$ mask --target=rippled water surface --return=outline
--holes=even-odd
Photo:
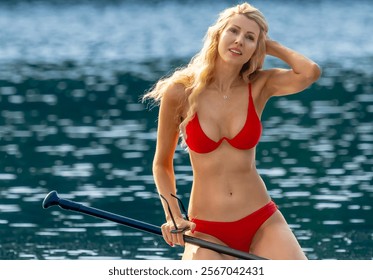
[[[94,218],[56,208],[42,210],[41,203],[48,191],[56,190],[65,198],[158,225],[163,222],[163,211],[155,189],[151,171],[151,163],[155,148],[157,108],[149,111],[146,104],[139,102],[140,97],[159,78],[175,67],[185,64],[200,47],[205,30],[215,19],[218,12],[228,6],[230,1],[176,1],[3,1],[0,9],[0,259],[167,259],[180,258],[182,248],[170,248],[158,237]],[[301,94],[271,99],[262,117],[264,132],[257,150],[258,167],[272,197],[281,209],[310,259],[373,259],[372,187],[373,177],[373,70],[373,38],[366,35],[366,27],[372,25],[373,3],[361,0],[352,2],[321,0],[304,2],[298,1],[252,1],[268,18],[272,37],[306,54],[318,62],[324,71],[317,83]],[[188,156],[184,149],[178,148],[175,160],[179,196],[187,203],[192,179]],[[281,65],[277,60],[267,59],[266,66]]]

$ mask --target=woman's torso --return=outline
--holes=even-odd
[[[219,146],[210,152],[206,153],[201,153],[189,150],[194,177],[189,209],[190,218],[219,221],[230,221],[239,219],[265,205],[270,199],[264,183],[256,169],[255,160],[255,146],[249,149],[239,149],[233,146],[224,139]],[[259,119],[267,100],[260,95],[262,83],[258,82],[252,84],[251,91],[253,104],[250,104],[247,83],[242,83],[225,94],[229,97],[225,98],[220,92],[208,88],[199,95],[197,112],[201,129],[206,136],[212,140],[217,142],[224,137],[231,139],[235,137],[245,125],[250,126],[250,122],[255,122],[247,116],[251,110],[255,109],[255,114]]]

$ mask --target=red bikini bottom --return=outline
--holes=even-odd
[[[196,231],[203,233],[216,237],[230,247],[239,250],[243,251],[248,252],[250,248],[252,240],[257,231],[263,223],[277,211],[277,205],[272,201],[271,201],[261,208],[252,213],[245,217],[239,220],[231,222],[222,222],[208,221],[196,219],[191,220],[196,224],[195,232]]]

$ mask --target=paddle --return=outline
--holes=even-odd
[[[66,210],[70,210],[82,213],[114,222],[130,227],[147,232],[157,235],[162,236],[162,233],[160,227],[141,221],[122,216],[102,210],[84,205],[70,200],[60,198],[56,191],[51,191],[44,199],[42,205],[44,209],[46,209],[52,206],[57,205]],[[184,235],[184,241],[188,243],[192,244],[224,254],[232,256],[240,259],[253,260],[265,260],[267,259],[258,256],[217,244],[193,237],[192,236]]]

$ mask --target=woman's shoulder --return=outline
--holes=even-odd
[[[181,95],[181,96],[186,94],[186,88],[184,84],[180,83],[177,83],[171,82],[167,89],[167,92],[169,92],[174,95]]]
[[[164,97],[175,101],[180,101],[185,99],[187,95],[187,91],[186,86],[180,83],[171,83],[167,88],[167,89],[164,93]]]
[[[267,93],[266,89],[266,85],[268,80],[271,76],[273,73],[273,69],[268,69],[263,70],[258,70],[255,74],[251,76],[249,81],[252,85],[254,97],[256,94],[262,101],[264,105],[270,97]]]
[[[274,70],[274,69],[262,69],[257,71],[251,75],[250,74],[249,81],[252,83],[265,83],[268,78],[273,74]]]
[[[176,107],[180,108],[184,107],[185,104],[187,104],[187,97],[188,99],[187,91],[186,87],[183,84],[179,83],[171,83],[167,88],[164,93],[162,98],[163,102],[163,103],[168,104],[173,107],[176,108]]]

